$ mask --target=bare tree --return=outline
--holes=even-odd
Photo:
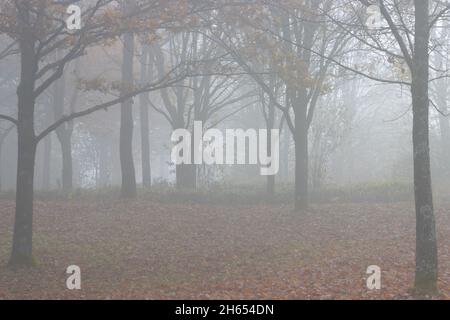
[[[331,1],[305,1],[299,8],[288,6],[273,6],[282,18],[281,28],[275,28],[269,23],[255,23],[255,21],[267,21],[267,14],[261,9],[270,4],[256,2],[256,7],[251,5],[247,12],[248,16],[241,14],[241,20],[237,25],[238,30],[244,24],[252,37],[258,36],[257,42],[267,43],[266,48],[271,48],[275,64],[279,69],[276,74],[285,82],[285,103],[274,95],[267,82],[267,75],[271,70],[255,70],[250,62],[255,56],[246,52],[249,43],[254,45],[255,39],[249,41],[241,35],[235,36],[233,29],[237,27],[227,21],[227,17],[234,15],[233,11],[215,17],[215,28],[221,27],[219,35],[216,31],[214,39],[227,50],[241,67],[261,88],[275,107],[282,111],[285,120],[294,137],[295,147],[295,210],[304,211],[308,206],[308,131],[312,121],[317,101],[322,92],[328,69],[334,61],[325,57],[338,58],[348,40],[345,34],[336,32],[328,26],[324,26],[324,20],[320,12],[328,10],[332,3]],[[255,12],[260,12],[258,17],[254,18]]]
[[[131,90],[117,98],[69,115],[63,116],[38,134],[35,133],[35,125],[34,112],[36,99],[58,80],[63,74],[67,64],[83,55],[86,48],[106,39],[110,39],[121,35],[127,30],[119,29],[108,19],[101,10],[113,4],[113,0],[97,0],[94,4],[86,5],[82,15],[84,27],[73,33],[67,33],[64,19],[57,3],[49,5],[45,2],[20,0],[4,2],[5,10],[12,15],[0,25],[0,30],[17,41],[19,47],[21,68],[20,81],[17,92],[18,100],[18,119],[7,115],[0,115],[0,119],[6,120],[16,125],[18,134],[18,148],[16,202],[16,211],[12,251],[10,265],[33,265],[32,246],[34,165],[37,145],[42,139],[62,125],[75,119],[115,105],[141,93],[172,85],[178,81],[170,74],[150,84]],[[131,20],[137,15],[144,15],[148,17],[150,13],[157,17],[162,5],[147,1],[134,11],[134,16],[124,17]],[[55,60],[50,58],[61,48],[65,49],[63,55]],[[6,21],[16,21],[13,25]],[[147,25],[143,29],[148,31]]]
[[[329,15],[330,19],[340,27],[342,31],[356,39],[365,49],[370,48],[376,55],[389,57],[388,60],[401,66],[402,70],[406,70],[410,72],[402,72],[402,76],[386,77],[379,74],[374,74],[369,71],[342,64],[340,66],[357,74],[373,80],[388,83],[410,86],[411,90],[413,117],[413,125],[412,134],[413,138],[415,206],[416,212],[416,267],[415,288],[418,293],[425,293],[436,292],[438,268],[436,235],[431,180],[429,136],[429,114],[430,100],[429,93],[430,69],[435,69],[430,64],[429,54],[431,45],[430,37],[432,29],[438,21],[446,17],[450,9],[450,5],[437,1],[420,0],[408,1],[393,0],[389,1],[380,0],[376,1],[370,1],[360,0],[363,9],[376,5],[384,21],[378,28],[368,28],[364,14],[360,7],[356,3],[344,1],[343,5],[355,14],[345,21],[337,16]]]

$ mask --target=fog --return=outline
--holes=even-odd
[[[0,242],[0,298],[33,298],[46,291],[50,298],[80,298],[54,283],[67,266],[75,264],[96,280],[96,267],[128,265],[131,271],[114,273],[124,285],[122,293],[99,282],[90,285],[85,298],[185,299],[314,299],[331,298],[384,299],[408,297],[413,287],[418,295],[437,295],[438,279],[448,281],[448,256],[439,256],[448,249],[450,197],[449,32],[450,7],[446,1],[338,1],[192,1],[188,0],[142,1],[3,1],[0,5]],[[388,277],[381,290],[370,288],[361,277],[372,264],[397,275],[398,283]],[[34,255],[48,274],[40,284],[11,271],[11,267],[35,265]],[[335,251],[342,255],[341,276],[330,274],[327,265],[332,263]],[[154,272],[150,280],[138,280],[146,265]],[[240,292],[238,282],[245,278],[249,291]],[[271,290],[262,279],[275,274]],[[211,287],[197,278],[214,277]],[[393,265],[391,257],[399,257],[403,264]],[[348,253],[359,245],[356,257]],[[320,287],[316,292],[308,280]],[[65,252],[75,246],[71,257]]]

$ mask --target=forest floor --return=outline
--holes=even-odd
[[[294,213],[289,206],[240,205],[226,206],[167,204],[142,199],[134,202],[118,201],[36,201],[35,213],[34,251],[38,266],[32,269],[9,270],[7,266],[11,243],[14,203],[7,200],[0,200],[0,299],[266,299],[407,299],[414,280],[414,254],[415,234],[414,211],[411,203],[379,204],[339,204],[313,205],[309,212],[302,215]],[[450,299],[450,205],[436,205],[439,247],[439,275],[440,299]],[[66,290],[66,267],[77,264],[81,269],[82,289],[73,291]],[[371,265],[378,265],[382,270],[382,290],[371,291],[366,288],[367,268]]]

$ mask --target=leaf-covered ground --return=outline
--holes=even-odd
[[[408,299],[414,276],[414,210],[410,204],[334,204],[313,206],[306,215],[293,214],[289,206],[225,206],[166,204],[146,200],[105,202],[62,201],[36,202],[34,250],[38,265],[35,269],[10,270],[6,267],[11,243],[14,202],[2,200],[0,204],[0,299],[44,298],[61,299],[313,299]],[[440,298],[450,298],[450,206],[437,206],[440,270]],[[70,265],[79,265],[82,272],[82,290],[73,292],[66,289],[66,268]],[[382,270],[382,289],[376,292],[366,289],[366,270],[369,265],[379,265]]]

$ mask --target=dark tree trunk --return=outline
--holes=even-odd
[[[413,125],[414,177],[416,220],[416,263],[415,288],[418,293],[434,293],[437,289],[437,282],[438,266],[436,234],[431,181],[429,143],[429,94],[428,90],[429,76],[429,55],[428,51],[429,37],[429,0],[415,0],[415,50],[412,74]]]
[[[34,118],[35,100],[34,96],[35,76],[37,69],[35,51],[35,40],[28,24],[29,16],[28,9],[21,6],[19,10],[23,25],[19,40],[20,50],[21,71],[20,82],[18,89],[18,122],[17,126],[18,136],[18,151],[17,170],[16,193],[16,207],[14,228],[12,250],[10,261],[11,266],[33,265],[32,244],[33,210],[33,189],[36,146],[34,127]]]
[[[62,161],[62,169],[61,173],[62,181],[62,189],[65,194],[70,194],[73,189],[73,175],[72,152],[72,145],[71,138],[73,130],[73,126],[72,123],[67,123],[60,126],[56,129],[56,134],[61,147]],[[59,119],[64,116],[65,104],[65,78],[63,75],[54,85],[54,105],[55,119]]]
[[[270,199],[274,197],[275,195],[275,175],[271,175],[267,176],[267,192],[268,196]]]
[[[121,108],[120,146],[120,157],[122,178],[121,195],[124,198],[132,198],[136,197],[137,193],[135,171],[133,155],[133,145],[132,147],[134,126],[133,117],[133,99],[127,99],[122,103]],[[132,89],[133,83],[133,69],[134,47],[134,35],[128,32],[124,37],[123,55],[122,74],[122,79],[123,93],[124,93]]]
[[[148,100],[148,93],[140,94],[140,116],[141,138],[142,169],[142,182],[144,188],[151,188],[151,174],[150,151],[149,112],[148,107],[149,107]],[[142,53],[141,62],[141,82],[144,83],[148,82],[150,78],[149,72],[151,71],[151,59],[149,59],[149,52],[148,47],[145,47]]]
[[[33,193],[34,171],[35,154],[36,146],[34,140],[34,131],[28,127],[31,123],[31,121],[23,119],[19,121],[18,136],[18,142],[19,148],[18,152],[16,198],[16,212],[14,228],[13,245],[10,265],[16,266],[25,265],[31,265],[34,263],[32,253],[32,238],[33,216]],[[24,115],[24,117],[30,117],[30,115]]]
[[[73,174],[72,151],[71,134],[69,131],[65,131],[61,134],[57,134],[61,145],[62,159],[62,187],[64,194],[68,194],[72,192],[73,186]]]
[[[303,211],[307,209],[309,204],[308,189],[308,130],[306,108],[307,108],[306,97],[306,90],[300,90],[299,95],[299,99],[296,100],[296,105],[294,109],[295,113],[295,209],[298,211]]]
[[[290,137],[290,133],[289,128],[287,124],[285,124],[285,128],[283,130],[283,139],[282,150],[280,158],[280,170],[282,178],[285,182],[287,182],[289,178],[289,157]]]
[[[308,148],[308,133],[309,129],[308,118],[308,106],[311,101],[307,88],[303,86],[296,91],[294,102],[295,126],[295,160],[296,164],[295,181],[295,210],[301,212],[307,209],[309,205],[308,183],[309,179]],[[318,26],[316,23],[304,22],[302,32],[295,32],[302,37],[303,49],[298,52],[305,64],[306,70],[310,70],[311,58],[311,49],[314,43],[314,39]],[[312,1],[308,3],[311,5],[311,9],[316,8],[317,2]]]
[[[144,188],[151,188],[151,174],[150,153],[149,120],[149,113],[147,107],[141,105],[140,111],[141,123],[141,141],[142,163],[142,180]]]
[[[194,163],[194,135],[192,132],[191,137],[191,164],[184,164],[176,165],[176,185],[177,189],[184,190],[195,190],[197,186],[197,167]],[[177,123],[178,123],[177,128],[184,128],[182,119],[179,119]]]

